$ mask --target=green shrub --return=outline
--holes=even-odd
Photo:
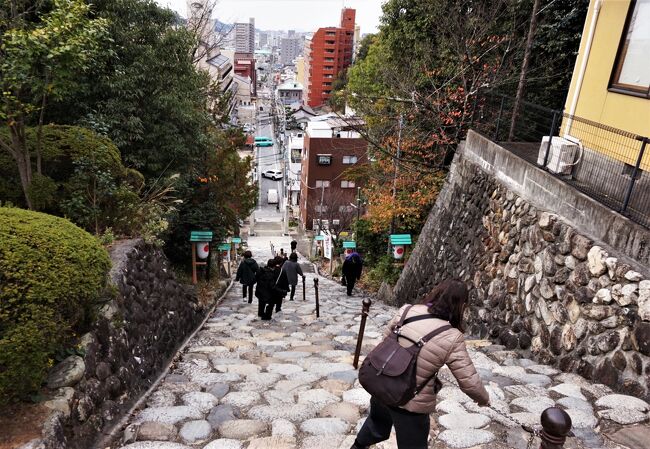
[[[23,398],[39,388],[47,371],[52,354],[71,339],[74,334],[85,330],[92,321],[98,299],[105,285],[110,262],[107,254],[96,238],[64,219],[40,213],[14,208],[0,207],[0,402]]]
[[[382,282],[386,282],[389,284],[394,286],[399,278],[403,267],[402,263],[396,262],[391,255],[384,254],[376,260],[375,264],[367,270],[366,281],[373,290],[378,290]]]
[[[107,227],[111,227],[117,234],[130,235],[134,233],[133,212],[138,209],[140,200],[137,191],[143,187],[144,179],[137,170],[124,168],[119,151],[111,140],[88,129],[75,126],[45,125],[42,132],[42,175],[35,174],[28,192],[36,210],[66,217],[86,230],[99,234]],[[15,163],[8,154],[0,152],[0,201],[10,201],[24,208],[25,204],[20,192],[20,181]],[[36,153],[37,128],[27,128],[26,138],[31,154]]]

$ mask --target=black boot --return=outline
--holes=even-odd
[[[355,441],[351,448],[349,449],[369,449],[369,446],[362,446],[358,444],[356,440]]]

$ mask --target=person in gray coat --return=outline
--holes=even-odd
[[[245,302],[247,295],[248,297],[248,304],[252,303],[253,291],[253,287],[256,282],[256,275],[259,269],[257,262],[252,257],[252,252],[247,250],[243,253],[244,259],[240,264],[237,271],[235,281],[239,281],[243,287],[243,297]]]
[[[297,263],[298,257],[295,252],[289,256],[289,260],[283,264],[283,270],[287,273],[288,282],[290,286],[290,301],[293,301],[295,296],[296,286],[298,282],[298,275],[305,277],[302,271],[301,266]]]

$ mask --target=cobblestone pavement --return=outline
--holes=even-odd
[[[181,359],[133,418],[126,430],[123,449],[349,449],[366,413],[370,396],[360,387],[352,363],[360,317],[362,295],[347,298],[343,287],[332,281],[320,277],[321,317],[315,317],[313,274],[308,274],[307,301],[303,302],[300,287],[295,302],[285,301],[281,312],[269,323],[256,320],[257,305],[243,302],[239,285],[234,286],[182,355]],[[649,405],[640,399],[614,394],[604,385],[592,384],[577,375],[564,374],[487,342],[469,341],[468,345],[475,364],[488,388],[494,407],[527,424],[538,424],[541,412],[552,404],[566,409],[573,421],[575,437],[568,439],[566,448],[650,448],[650,432],[647,425]],[[453,384],[451,374],[443,369],[442,376],[446,384],[439,394],[437,413],[432,415],[431,448],[526,448],[528,434],[511,421],[489,409],[478,407]],[[394,315],[394,308],[375,302],[366,329],[362,355],[379,343],[385,323]],[[250,239],[257,261],[269,258],[268,238]],[[377,449],[397,448],[393,434],[389,441],[376,445]],[[288,241],[277,243],[288,247]]]

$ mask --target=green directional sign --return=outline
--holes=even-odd
[[[217,247],[218,250],[221,251],[227,251],[231,249],[231,244],[229,243],[220,243]]]
[[[411,245],[412,243],[411,235],[409,234],[391,234],[390,237],[390,241],[391,245]]]
[[[213,237],[213,232],[211,231],[191,231],[190,238],[190,242],[207,242],[212,241]]]
[[[343,248],[346,249],[355,249],[356,247],[356,242],[354,241],[344,241],[343,244]]]
[[[231,240],[232,243],[239,244],[243,241],[242,240],[240,237],[233,237]]]
[[[314,240],[319,241],[323,241],[325,240],[325,236],[321,235],[318,235],[314,237]]]

